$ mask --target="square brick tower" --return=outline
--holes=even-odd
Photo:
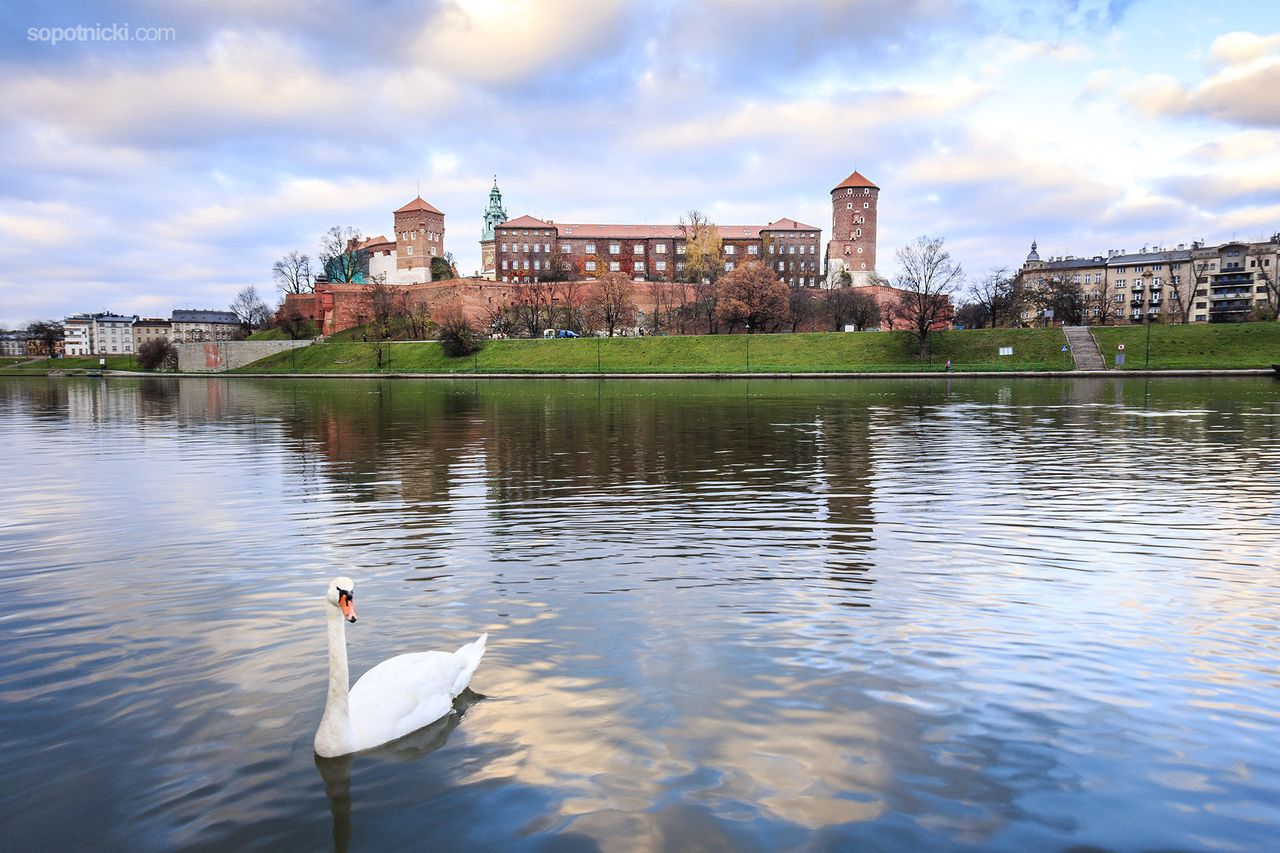
[[[849,271],[854,287],[870,284],[876,268],[876,235],[878,198],[879,188],[856,170],[831,191],[832,205],[832,237],[828,244],[826,254],[828,286],[837,286],[845,270]]]
[[[444,256],[444,213],[425,201],[419,196],[394,212],[397,277],[396,283],[426,282],[431,280],[430,269],[431,258]]]

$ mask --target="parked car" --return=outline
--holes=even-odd
[[[576,338],[580,337],[577,333],[567,329],[560,329],[557,336],[560,338]]]
[[[549,339],[557,337],[557,329],[544,329],[542,335],[543,339]]]

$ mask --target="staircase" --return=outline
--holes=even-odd
[[[1077,369],[1083,371],[1100,371],[1106,369],[1105,360],[1095,340],[1087,327],[1083,326],[1071,326],[1064,329]]]

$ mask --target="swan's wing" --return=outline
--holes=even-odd
[[[349,716],[359,749],[365,749],[397,738],[423,727],[448,714],[452,707],[453,687],[460,673],[465,669],[467,661],[453,653],[433,651],[399,655],[378,664],[365,673],[349,691]]]

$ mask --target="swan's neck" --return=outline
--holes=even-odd
[[[328,612],[327,617],[329,664],[329,682],[325,709],[315,740],[316,752],[323,756],[343,755],[352,751],[353,732],[350,725],[348,700],[349,688],[349,678],[344,618],[339,608],[330,605],[326,607]]]

